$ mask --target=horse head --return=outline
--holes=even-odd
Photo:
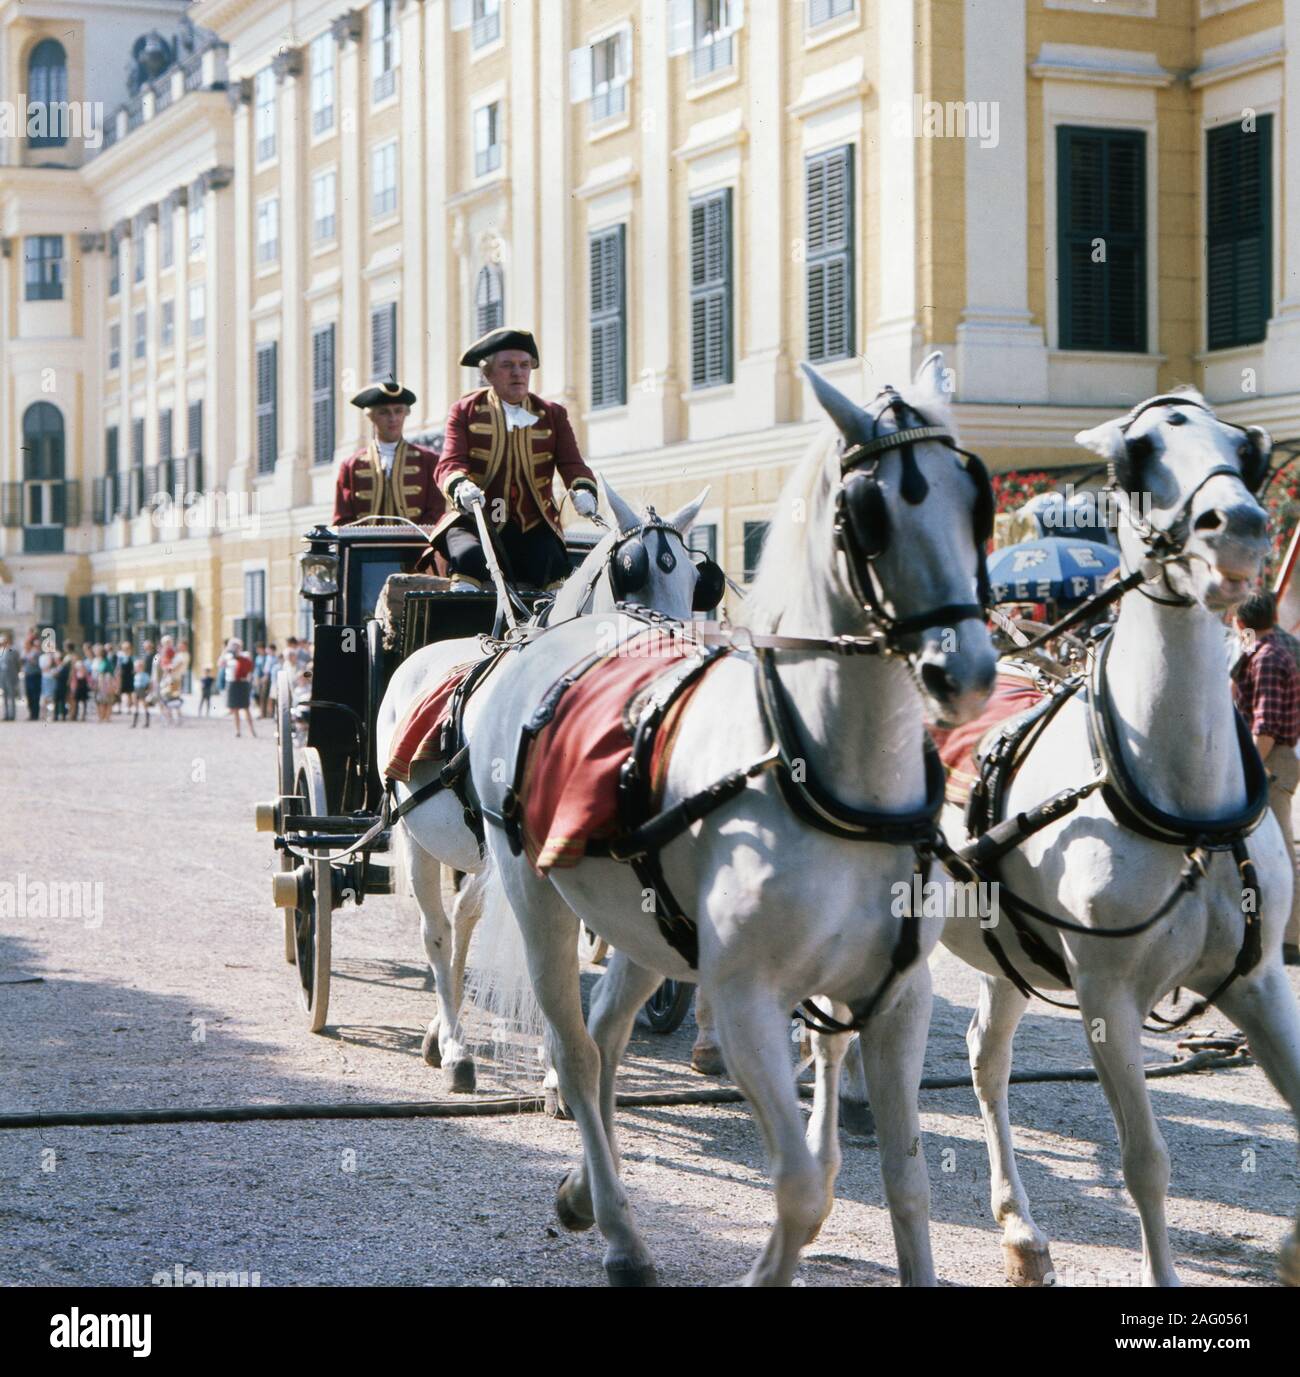
[[[1138,404],[1124,416],[1075,435],[1076,442],[1102,456],[1108,464],[1107,498],[1117,517],[1120,546],[1129,567],[1146,563],[1154,578],[1162,565],[1166,591],[1218,614],[1240,603],[1256,584],[1269,547],[1267,514],[1255,497],[1266,476],[1272,443],[1268,433],[1258,426],[1242,427],[1219,418],[1198,390],[1181,387]]]
[[[602,478],[605,499],[616,528],[599,543],[557,596],[553,621],[584,612],[607,612],[620,602],[634,603],[675,620],[688,621],[694,611],[709,611],[716,607],[724,590],[722,572],[710,558],[688,547],[685,540],[707,497],[709,488],[671,515],[661,516],[650,506],[639,514]]]
[[[847,615],[860,630],[864,615],[883,631],[890,648],[909,657],[931,716],[944,724],[966,721],[981,709],[993,682],[996,660],[982,612],[988,599],[984,549],[992,534],[993,498],[982,461],[957,449],[942,354],[935,351],[920,365],[913,382],[901,392],[886,386],[867,407],[857,405],[805,364],[816,396],[840,433],[837,462],[825,475],[828,501],[821,502],[824,550],[840,552],[831,570],[840,622]]]

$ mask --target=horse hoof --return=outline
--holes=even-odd
[[[721,1077],[727,1072],[720,1050],[715,1047],[704,1045],[693,1047],[691,1055],[691,1068],[701,1075],[712,1077]]]
[[[857,1138],[874,1138],[876,1131],[876,1125],[873,1112],[868,1102],[863,1100],[851,1100],[846,1098],[841,1100],[840,1113],[841,1126],[847,1135]]]
[[[591,1228],[595,1222],[594,1218],[578,1211],[570,1201],[570,1184],[572,1176],[572,1171],[563,1177],[556,1193],[555,1210],[560,1223],[569,1232],[583,1232]]]
[[[605,1267],[610,1287],[657,1287],[657,1273],[653,1263],[638,1264],[634,1263],[606,1263]]]
[[[1024,1244],[1003,1243],[1003,1253],[1007,1279],[1013,1286],[1030,1287],[1051,1285],[1054,1281],[1054,1271],[1048,1246],[1030,1243]]]
[[[447,1067],[444,1072],[445,1089],[451,1093],[464,1094],[473,1093],[476,1088],[476,1071],[473,1059],[466,1057]]]
[[[440,1068],[442,1064],[437,1025],[433,1024],[424,1034],[421,1043],[421,1055],[426,1064],[435,1069]]]
[[[548,1116],[561,1121],[571,1121],[573,1116],[555,1087],[546,1087],[544,1091],[544,1111]]]
[[[1278,1277],[1282,1285],[1292,1287],[1300,1287],[1300,1230],[1284,1243],[1279,1256]]]

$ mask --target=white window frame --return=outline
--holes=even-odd
[[[206,282],[201,281],[189,283],[187,304],[188,314],[188,334],[191,339],[202,338],[206,332],[206,307],[207,301]],[[204,309],[196,313],[194,307],[196,298]]]
[[[254,78],[254,119],[255,165],[260,167],[273,162],[277,155],[276,82],[273,68],[268,66],[257,72]]]
[[[121,365],[122,326],[120,321],[109,324],[108,372],[119,372]]]
[[[332,242],[337,238],[337,169],[330,167],[315,174],[312,179],[312,238],[316,244]],[[329,186],[328,209],[321,204],[326,199],[323,194],[325,186]]]
[[[203,257],[206,251],[206,193],[196,195],[191,193],[187,210],[188,257],[192,260]]]
[[[132,360],[147,358],[147,311],[142,308],[133,313]]]
[[[169,350],[174,349],[175,339],[175,297],[167,297],[160,302],[159,338],[160,349]]]
[[[691,82],[709,82],[713,77],[733,72],[739,63],[735,36],[744,25],[744,0],[670,0],[667,7],[668,53],[670,57],[687,54],[691,57]],[[720,7],[720,21],[718,27],[706,34],[702,27],[707,18],[705,7],[715,3]],[[728,45],[727,58],[713,57],[713,47],[725,41]],[[710,55],[707,69],[701,70],[700,56],[707,51]]]
[[[175,226],[174,203],[170,196],[162,199],[159,208],[158,230],[159,252],[159,270],[164,271],[174,267],[175,259]]]
[[[589,102],[591,123],[595,125],[625,117],[628,110],[627,89],[631,81],[633,65],[633,28],[629,22],[601,31],[592,36],[585,46],[570,51],[570,99],[573,104]],[[615,70],[613,75],[597,82],[597,50],[611,41],[615,43]]]
[[[475,108],[472,115],[472,135],[475,180],[479,180],[499,173],[503,163],[502,118],[502,101],[498,97],[483,103]],[[492,142],[480,145],[480,130],[494,137]]]
[[[337,44],[331,31],[327,30],[312,41],[310,48],[310,106],[313,137],[324,137],[334,132],[336,124],[337,70]]]
[[[370,69],[371,103],[375,107],[396,96],[396,72],[400,65],[400,29],[397,17],[396,0],[371,0],[368,19],[370,30]]]
[[[256,261],[260,268],[278,262],[280,254],[279,229],[279,196],[272,195],[259,201],[256,208]]]
[[[371,217],[373,222],[385,221],[397,215],[399,205],[399,168],[397,139],[391,139],[371,148]],[[391,197],[391,204],[381,204],[381,200],[387,202]]]

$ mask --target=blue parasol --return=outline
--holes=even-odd
[[[1085,539],[1071,539],[1058,536],[1019,543],[993,552],[988,557],[989,578],[995,602],[1077,602],[1099,591],[1106,577],[1118,567],[1119,553],[1109,546]]]

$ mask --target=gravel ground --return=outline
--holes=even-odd
[[[441,1096],[441,1080],[418,1056],[431,1001],[418,933],[389,900],[373,899],[337,918],[330,1033],[306,1033],[270,899],[271,845],[252,830],[252,802],[275,792],[271,722],[256,740],[235,740],[229,720],[131,730],[128,724],[0,724],[1,882],[102,883],[102,920],[0,915],[0,1112],[262,1102],[427,1099]],[[599,1237],[561,1232],[551,1214],[554,1187],[579,1150],[573,1125],[530,1114],[511,1118],[18,1130],[0,1132],[0,1284],[145,1284],[176,1267],[257,1273],[262,1284],[604,1284]],[[1294,1123],[1258,1068],[1236,1068],[1151,1083],[1174,1163],[1168,1210],[1173,1248],[1185,1283],[1266,1286],[1298,1196]],[[765,1240],[773,1208],[758,1134],[743,1105],[624,1111],[621,1121],[628,1187],[665,1285],[720,1285],[740,1279]],[[1136,1214],[1124,1189],[1113,1122],[1095,1083],[1013,1087],[1012,1107],[1022,1175],[1061,1276],[1083,1285],[1136,1279],[1141,1254]],[[1003,1286],[998,1234],[988,1216],[988,1163],[971,1090],[922,1092],[938,1274],[947,1284]],[[893,1284],[894,1250],[872,1143],[846,1139],[836,1207],[801,1268],[801,1285]],[[940,951],[927,1075],[962,1074],[974,979],[959,962]],[[670,1039],[639,1033],[630,1050],[626,1089],[702,1085],[686,1064],[694,1028],[690,1020]],[[1022,1022],[1017,1068],[1083,1066],[1087,1053],[1073,1017],[1040,1006]],[[1150,1038],[1148,1058],[1167,1060],[1172,1040]],[[503,1088],[484,1067],[479,1090]]]

